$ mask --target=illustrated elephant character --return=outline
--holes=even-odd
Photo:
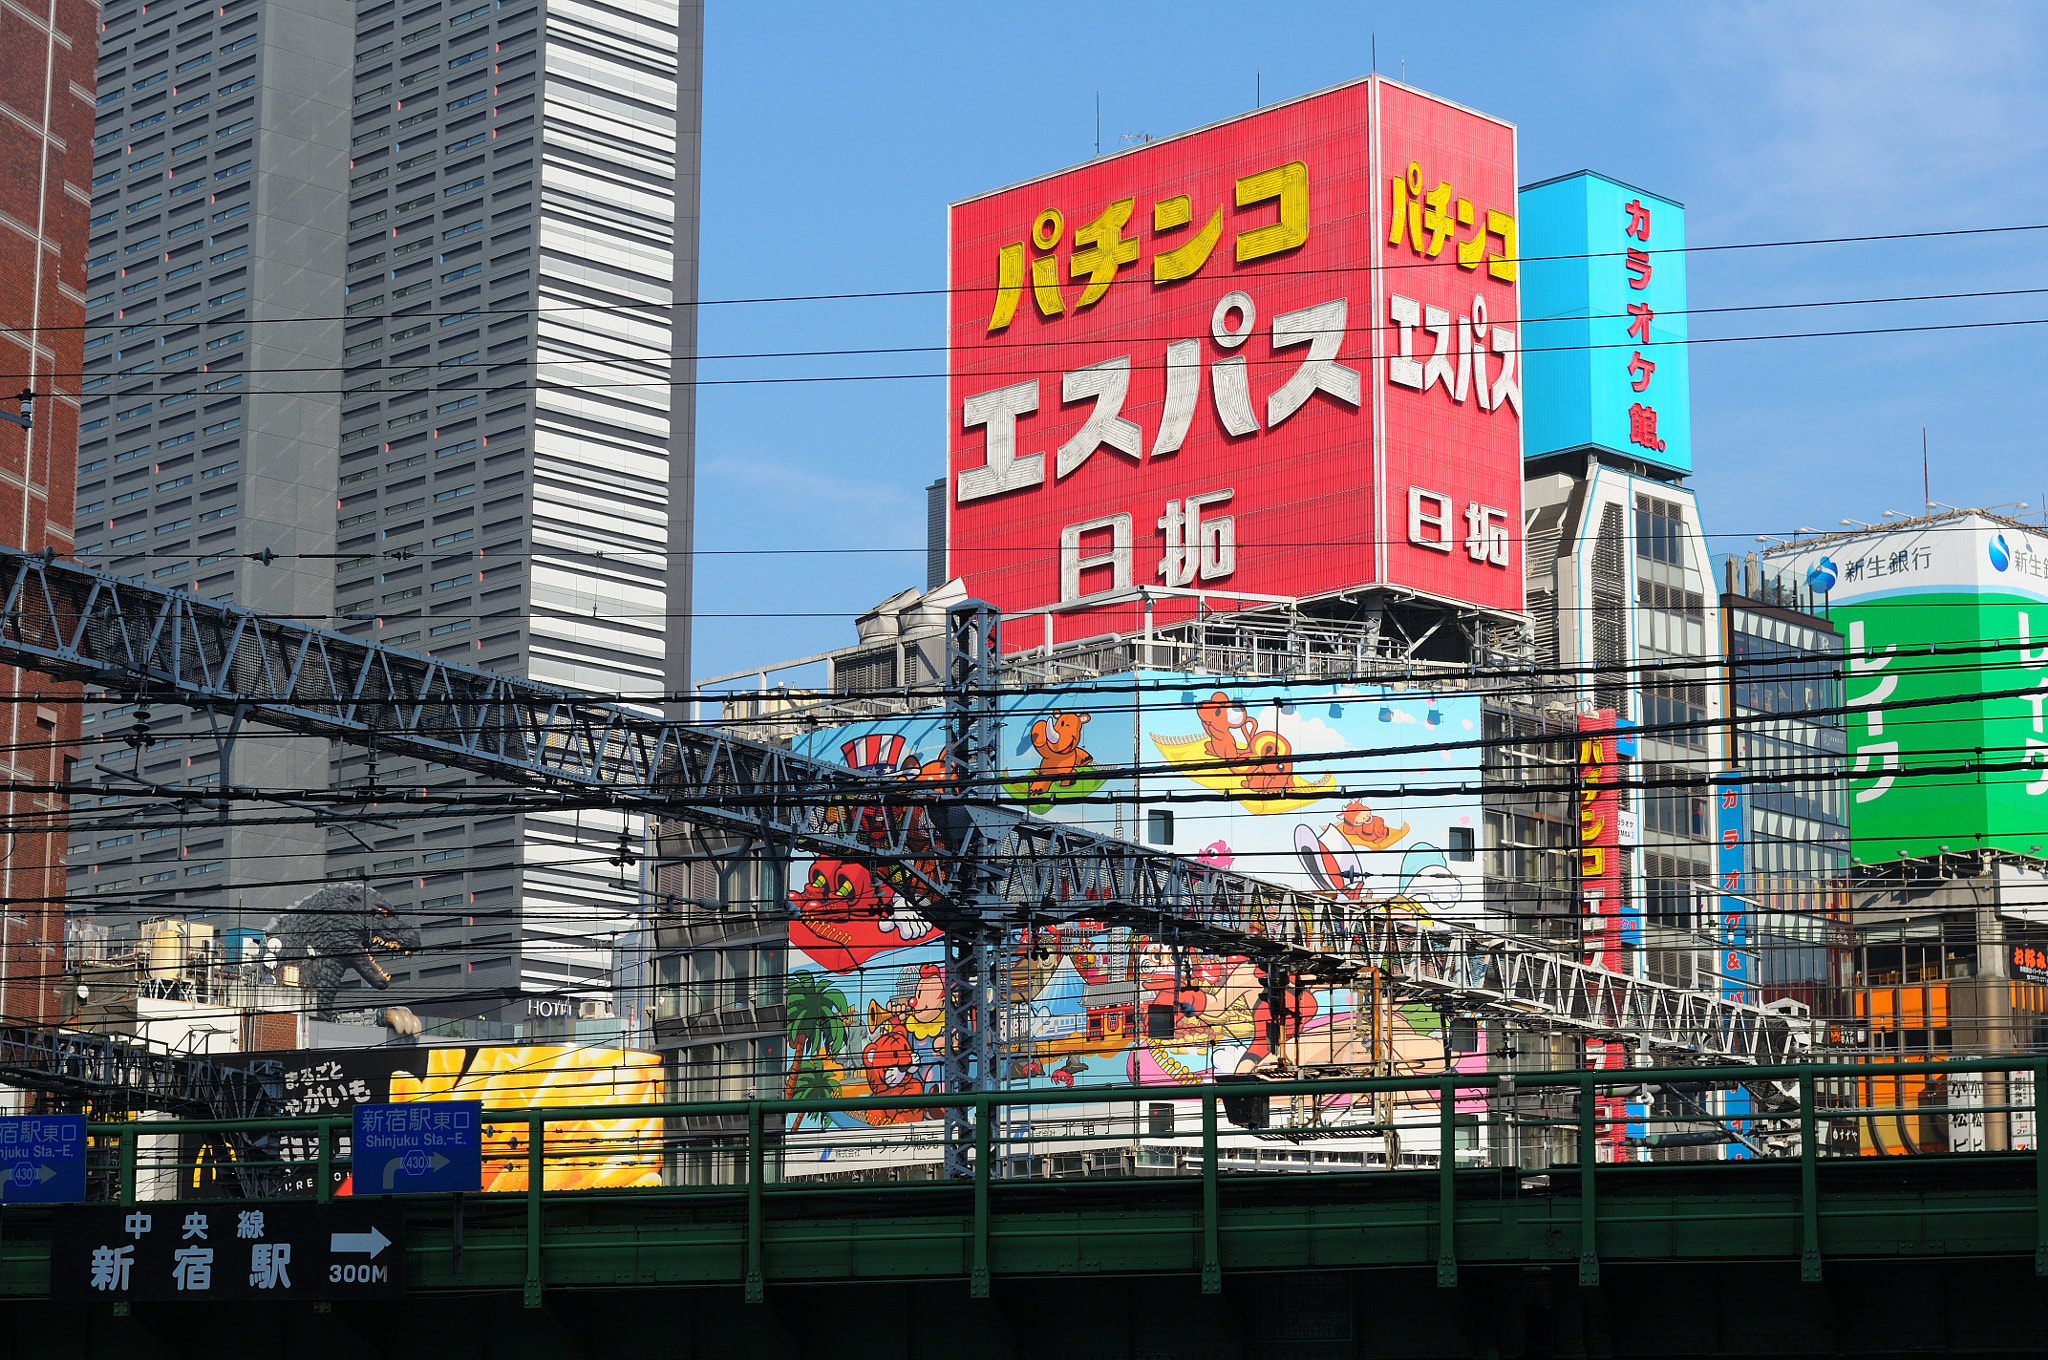
[[[1052,714],[1049,722],[1045,719],[1035,720],[1030,729],[1030,737],[1040,761],[1028,786],[1028,797],[1034,801],[1047,798],[1055,784],[1063,788],[1072,788],[1078,776],[1092,768],[1094,758],[1081,746],[1081,729],[1090,719],[1086,713],[1058,712]]]
[[[274,943],[276,961],[297,963],[303,983],[313,994],[313,1016],[331,1021],[335,1016],[336,1000],[347,972],[354,971],[372,990],[387,991],[394,980],[382,961],[415,953],[422,948],[419,930],[394,912],[390,902],[376,889],[357,884],[328,885],[297,901],[270,922],[267,931]],[[424,1027],[409,1007],[393,1006],[384,1010],[385,1023],[400,1034],[418,1035]]]
[[[1316,885],[1317,890],[1346,900],[1355,901],[1364,897],[1370,875],[1363,858],[1341,828],[1326,825],[1320,833],[1305,823],[1295,826],[1295,849],[1304,871]]]

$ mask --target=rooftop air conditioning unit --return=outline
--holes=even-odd
[[[584,1020],[600,1020],[613,1018],[612,1003],[602,1000],[583,1000],[578,1003],[578,1018]]]

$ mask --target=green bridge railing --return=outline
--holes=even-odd
[[[763,1224],[777,1196],[858,1195],[870,1189],[972,1191],[972,1293],[987,1294],[990,1192],[1012,1182],[1050,1183],[1107,1172],[1200,1183],[1203,1289],[1220,1288],[1218,1183],[1254,1177],[1387,1172],[1436,1177],[1438,1282],[1456,1281],[1459,1173],[1513,1167],[1577,1197],[1580,1282],[1597,1283],[1601,1171],[1629,1162],[1710,1159],[1797,1163],[1801,1171],[1801,1276],[1820,1278],[1818,1166],[1851,1157],[2031,1152],[2036,1173],[2036,1269],[2048,1273],[2048,1141],[2041,1137],[2048,1056],[1949,1061],[1821,1063],[1776,1066],[1473,1073],[1331,1080],[1234,1080],[1170,1086],[1039,1088],[960,1095],[702,1101],[485,1110],[484,1190],[524,1196],[528,1301],[538,1301],[548,1202],[621,1200],[725,1203],[744,1211],[747,1297],[761,1297]],[[125,1201],[178,1198],[328,1198],[348,1190],[350,1117],[345,1112],[259,1120],[150,1120],[90,1123],[95,1197]],[[973,1112],[972,1176],[942,1178],[944,1110]]]

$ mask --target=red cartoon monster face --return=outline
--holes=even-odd
[[[807,882],[790,895],[800,914],[790,925],[790,943],[827,970],[838,972],[855,970],[879,952],[929,940],[941,933],[898,901],[893,891],[865,865],[821,857],[812,864]]]

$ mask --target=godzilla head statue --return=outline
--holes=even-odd
[[[277,942],[277,959],[298,964],[303,985],[313,994],[313,1016],[333,1020],[336,999],[347,973],[354,971],[369,987],[381,991],[389,988],[393,980],[384,962],[420,950],[421,938],[417,928],[397,915],[384,895],[364,885],[346,883],[325,886],[294,903],[272,921],[268,932]],[[407,1035],[420,1033],[420,1022],[408,1008],[387,1008],[384,1019],[396,1030]]]

